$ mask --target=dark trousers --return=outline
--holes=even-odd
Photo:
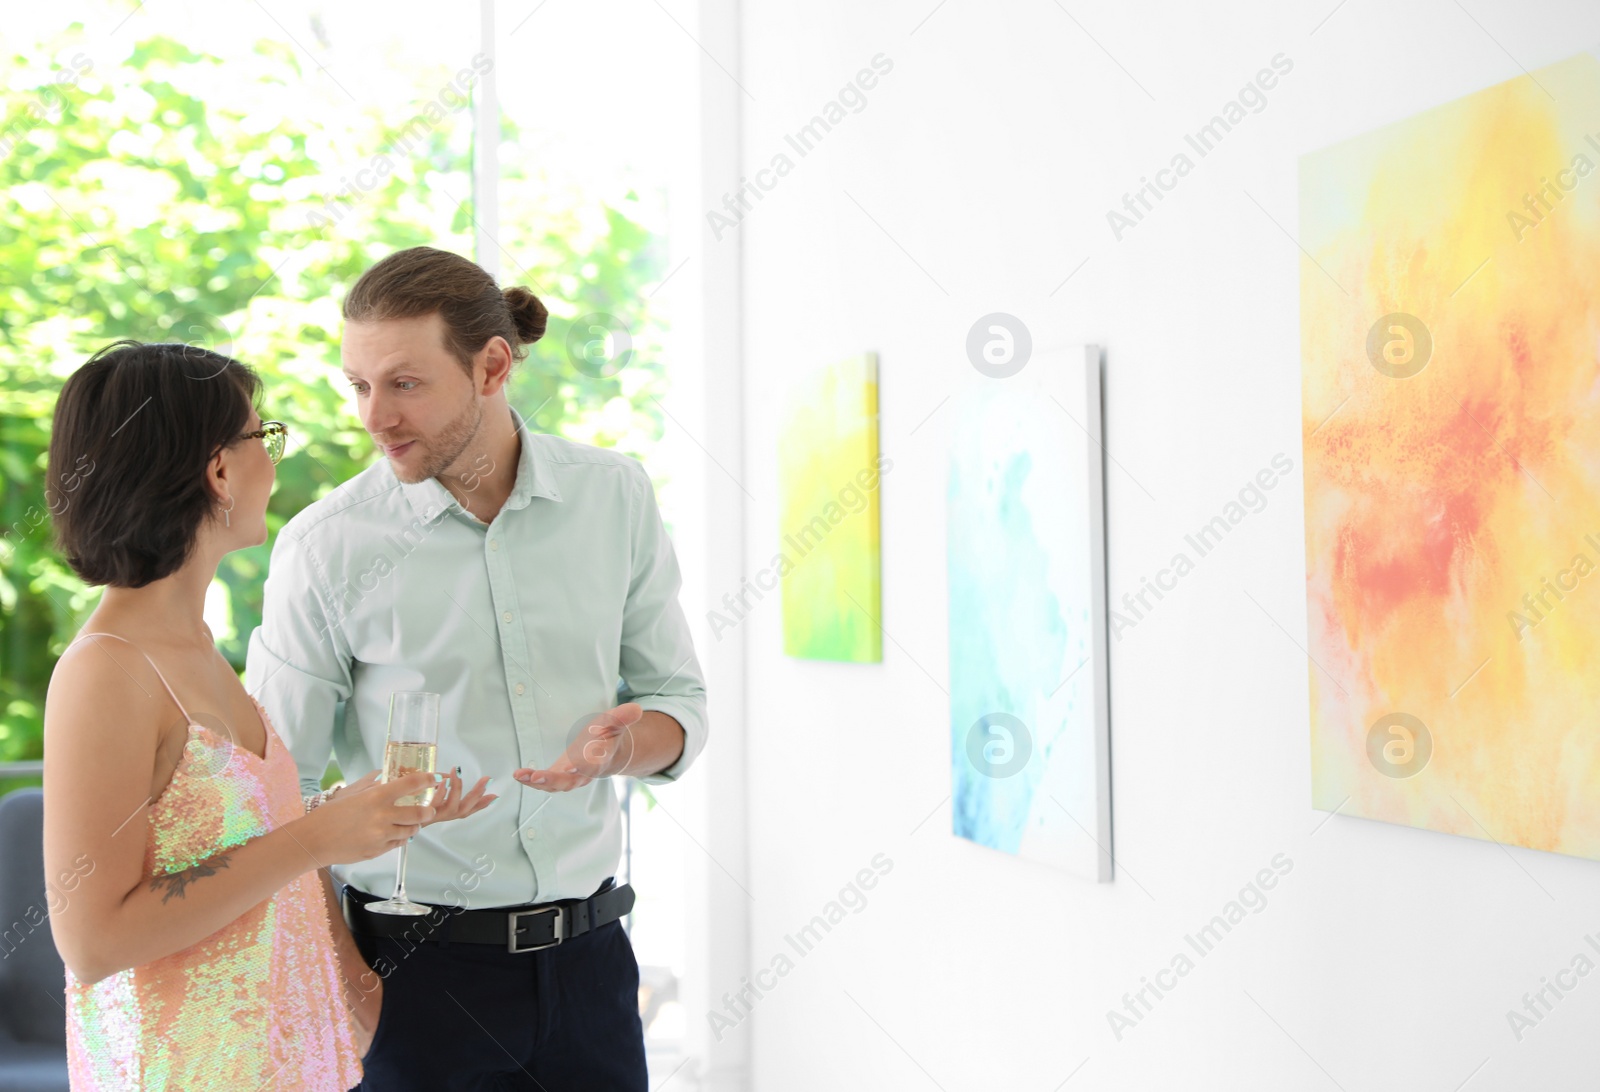
[[[355,1092],[499,1092],[504,1089],[549,1092],[648,1092],[648,1079],[638,1001],[639,968],[623,922],[617,921],[540,951],[512,953],[497,945],[448,941],[448,924],[431,934],[445,937],[414,943],[403,938],[381,938],[354,932],[359,950],[383,980],[381,1016],[364,1063],[365,1077]]]

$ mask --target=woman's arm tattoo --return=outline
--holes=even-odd
[[[194,880],[215,874],[220,870],[228,867],[229,853],[224,852],[183,871],[151,877],[151,890],[165,890],[162,900],[164,904],[173,896],[184,897],[187,888]]]

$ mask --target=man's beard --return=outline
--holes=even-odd
[[[391,459],[391,465],[400,481],[410,484],[421,482],[437,476],[450,468],[466,450],[481,428],[483,413],[480,400],[473,397],[458,416],[446,425],[437,436],[426,440],[423,462],[412,477]]]

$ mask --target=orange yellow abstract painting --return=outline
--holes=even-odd
[[[1300,159],[1302,379],[1313,803],[1319,809],[1600,860],[1600,61],[1586,52]]]

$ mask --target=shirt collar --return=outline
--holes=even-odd
[[[554,483],[550,462],[542,444],[542,437],[530,431],[520,413],[514,407],[510,409],[515,429],[520,439],[520,449],[515,481],[503,509],[519,509],[525,507],[534,496],[559,502],[563,498]],[[399,483],[415,515],[425,525],[430,524],[447,512],[455,509],[477,524],[477,518],[469,514],[435,476],[416,483]],[[390,464],[388,472],[392,475],[394,470]]]

